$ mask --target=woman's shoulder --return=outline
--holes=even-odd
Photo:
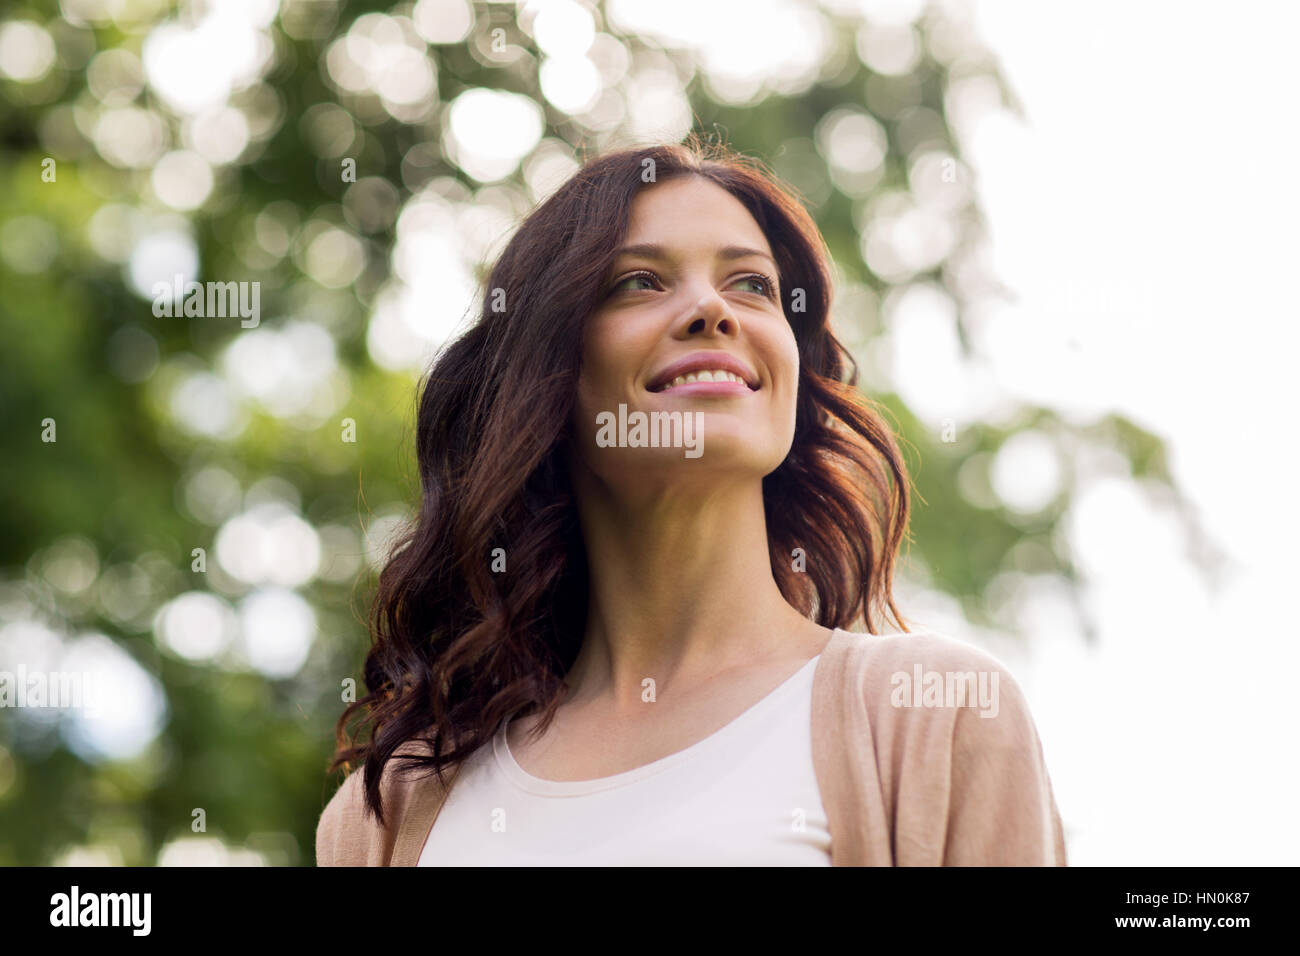
[[[890,726],[915,729],[916,725],[940,723],[961,728],[962,735],[990,739],[1024,740],[1035,736],[1026,696],[1009,667],[988,651],[932,628],[910,632],[878,635],[840,630],[838,653],[832,664],[844,671],[838,686],[854,689],[869,712],[872,724],[878,732]]]
[[[318,822],[315,841],[317,866],[335,866],[366,865],[367,849],[372,837],[367,825],[377,826],[377,821],[367,820],[364,799],[364,779],[363,767],[349,773],[323,809]]]
[[[896,862],[932,865],[1065,865],[1064,837],[1039,736],[1023,690],[1006,666],[989,652],[937,631],[884,635],[841,632],[837,663],[843,670],[825,683],[835,717],[872,757],[867,772],[878,774],[879,790],[893,820]]]
[[[404,769],[406,762],[390,758],[384,766],[379,786],[384,818],[382,824],[366,804],[364,765],[350,772],[323,809],[316,829],[316,861],[318,866],[369,866],[389,864],[403,817],[411,808],[419,788],[436,785],[436,781]],[[399,746],[394,755],[427,755],[431,750],[424,739],[413,739]]]
[[[986,650],[937,630],[927,628],[918,631],[884,634],[872,634],[839,629],[839,637],[847,665],[873,669],[893,665],[901,666],[919,664],[942,669],[978,668],[1006,670],[1005,666]]]

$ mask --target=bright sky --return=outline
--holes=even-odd
[[[1300,861],[1296,727],[1290,682],[1300,671],[1294,610],[1300,519],[1295,505],[1297,308],[1293,299],[1300,203],[1300,130],[1295,121],[1293,63],[1300,7],[1261,2],[1232,5],[996,2],[977,2],[977,25],[1027,109],[1027,125],[1005,115],[982,122],[970,144],[981,200],[990,218],[996,273],[1021,299],[991,314],[987,331],[999,382],[1026,399],[1077,412],[1120,410],[1168,440],[1177,478],[1192,498],[1208,530],[1238,564],[1221,594],[1208,593],[1188,567],[1175,527],[1127,484],[1104,481],[1082,496],[1071,532],[1095,585],[1087,600],[1102,629],[1096,654],[1044,625],[1028,659],[1015,668],[1032,701],[1068,836],[1071,865],[1293,865]]]

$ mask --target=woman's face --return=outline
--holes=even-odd
[[[574,421],[580,457],[597,476],[624,481],[673,469],[674,478],[723,470],[760,479],[777,468],[789,452],[794,436],[799,361],[796,340],[781,306],[782,290],[770,247],[760,227],[737,198],[700,176],[686,176],[647,186],[632,204],[628,233],[615,260],[604,298],[585,326],[582,363]],[[636,412],[645,413],[646,432],[683,436],[678,447],[629,447],[637,439],[631,426]],[[667,432],[654,412],[681,413],[683,426],[699,424],[698,453],[685,447],[693,431]],[[728,371],[745,381],[740,383],[716,374],[701,376],[703,369]],[[629,420],[623,445],[608,443],[619,438],[620,416]],[[705,379],[693,383],[677,377],[680,373]]]

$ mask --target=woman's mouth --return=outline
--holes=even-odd
[[[738,375],[724,369],[706,369],[687,373],[676,377],[661,387],[650,390],[657,393],[686,390],[691,394],[740,394],[758,390],[751,387]]]

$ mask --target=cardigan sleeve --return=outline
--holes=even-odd
[[[892,829],[891,844],[894,865],[1066,866],[1063,832],[1038,734],[1021,687],[997,658],[979,648],[934,632],[876,638],[877,656],[870,675],[869,698],[873,703],[878,765]],[[966,697],[956,694],[959,679],[965,681]]]
[[[1017,682],[1002,668],[992,671],[998,675],[996,714],[987,717],[972,707],[955,708],[951,749],[950,796],[943,865],[1020,866],[1066,866],[1066,856],[1062,825],[1055,802],[1040,741],[1025,698]]]

